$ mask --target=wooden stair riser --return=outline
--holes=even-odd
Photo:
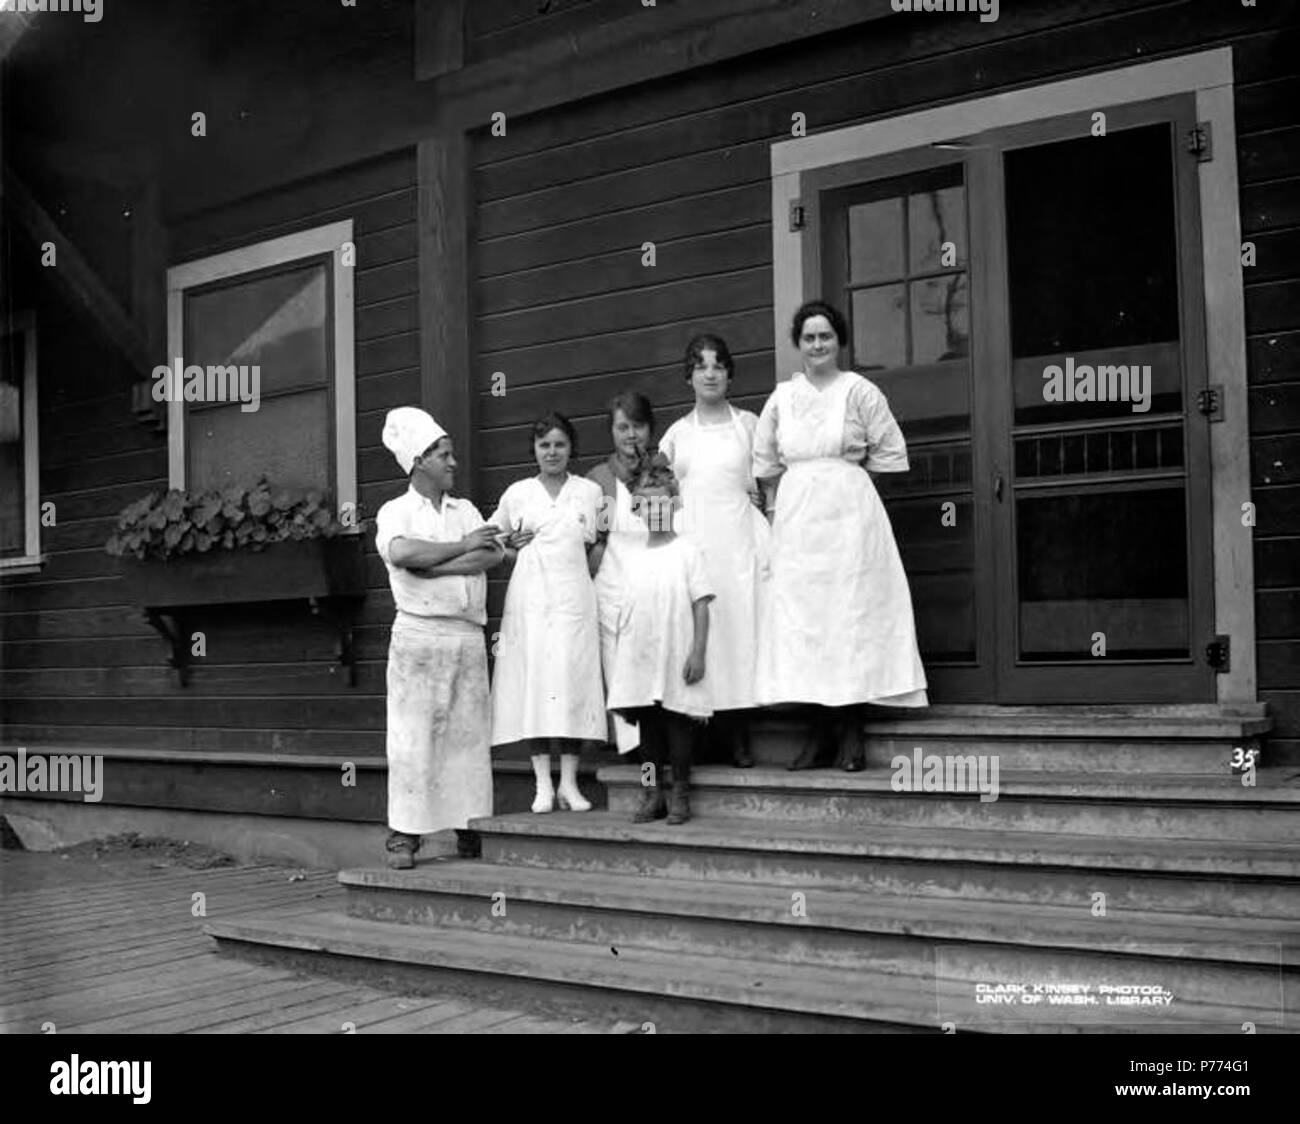
[[[998,756],[1003,770],[1034,772],[1114,772],[1155,776],[1230,775],[1234,747],[1260,750],[1259,739],[1186,741],[1123,741],[1093,738],[1079,739],[990,738],[977,736],[943,735],[920,739],[891,736],[865,738],[866,757],[869,768],[891,769],[894,758],[900,755],[910,758],[918,746],[927,754]],[[786,766],[795,756],[790,742],[771,741],[759,744],[755,756],[760,762]],[[1266,764],[1262,752],[1256,757],[1257,765]]]
[[[886,1024],[870,1015],[878,1006],[872,988],[855,982],[855,973],[845,970],[844,987],[833,1002],[807,997],[794,1006],[787,986],[794,967],[773,962],[769,973],[773,981],[786,980],[785,1008],[772,1003],[755,987],[742,1003],[724,988],[684,995],[668,977],[651,989],[622,972],[612,954],[599,959],[581,982],[546,978],[539,963],[478,961],[448,965],[410,957],[396,944],[374,940],[363,954],[286,947],[274,941],[232,939],[218,935],[221,951],[248,959],[419,994],[460,990],[496,1005],[522,1006],[539,1001],[572,1013],[653,1022],[657,1032],[722,1031],[762,1033],[832,1030],[873,1030],[895,1025],[932,1030],[949,1021],[964,1031],[988,1033],[1034,1031],[1198,1030],[1239,1033],[1246,1021],[1265,1031],[1286,1026],[1281,1004],[1297,998],[1296,980],[1287,981],[1284,994],[1276,974],[1207,967],[1185,992],[1173,991],[1181,1010],[1162,1009],[1109,1011],[1104,1009],[1048,1008],[1037,1011],[994,1009],[975,1004],[975,984],[1005,982],[1088,982],[1171,986],[1145,964],[1117,966],[1107,957],[1047,957],[1042,965],[1020,970],[1038,974],[1000,981],[992,964],[973,955],[967,962],[943,960],[946,1000],[939,1001],[934,971],[890,977],[908,999]],[[1209,995],[1227,996],[1223,1004]]]
[[[507,896],[495,915],[490,897],[455,892],[437,893],[354,886],[348,888],[348,915],[379,921],[490,933],[505,933],[545,940],[581,940],[610,951],[629,945],[726,957],[740,957],[850,969],[872,969],[931,976],[940,966],[946,976],[978,980],[1056,980],[1051,965],[1077,955],[1096,956],[1126,972],[1149,968],[1153,977],[1179,994],[1197,995],[1211,1002],[1236,1001],[1227,996],[1196,991],[1208,968],[1226,968],[1250,978],[1259,973],[1275,990],[1281,953],[1277,941],[1245,946],[1237,940],[1217,952],[1170,936],[1157,945],[1077,953],[1079,934],[1091,939],[1113,923],[1117,947],[1122,944],[1123,915],[1097,918],[1081,908],[1078,935],[1056,929],[1042,934],[1006,919],[969,918],[965,923],[944,923],[942,939],[901,926],[895,931],[853,931],[817,924],[818,906],[816,891],[806,897],[806,913],[796,919],[789,894],[774,893],[769,910],[756,906],[726,918],[678,912],[606,908]],[[1286,954],[1286,971],[1300,979],[1300,967],[1293,951]]]
[[[1079,796],[1057,798],[1001,792],[996,800],[984,802],[977,795],[866,790],[825,793],[814,790],[769,790],[692,784],[691,813],[701,818],[749,819],[771,823],[860,824],[866,829],[876,825],[1042,832],[1131,838],[1136,840],[1177,838],[1266,842],[1285,839],[1294,831],[1300,812],[1296,805],[1170,802],[1166,803]],[[609,811],[629,817],[642,795],[638,783],[609,783]]]
[[[1026,865],[987,861],[954,862],[938,860],[678,846],[670,842],[619,844],[593,839],[488,833],[481,835],[483,861],[500,865],[726,881],[751,881],[858,889],[876,893],[906,893],[1065,905],[1091,902],[1093,893],[1106,893],[1108,908],[1203,913],[1216,916],[1273,917],[1300,916],[1300,881],[1273,877],[1240,877],[1233,873],[1167,873],[1123,870],[1103,871],[1080,867]]]
[[[345,980],[403,994],[443,996],[463,993],[477,1002],[525,1009],[535,1005],[544,1008],[553,1017],[598,1018],[608,1021],[631,1021],[653,1033],[825,1034],[830,1033],[937,1033],[938,1021],[922,1019],[912,1022],[879,1021],[795,1011],[759,1010],[742,1005],[580,985],[528,977],[378,960],[368,957],[331,954],[218,937],[219,952],[241,960]]]

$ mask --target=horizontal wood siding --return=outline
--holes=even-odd
[[[43,532],[50,562],[39,575],[0,578],[0,718],[5,742],[118,745],[173,750],[256,750],[295,753],[383,754],[385,656],[393,608],[383,565],[373,552],[373,534],[367,534],[367,592],[357,633],[358,683],[353,688],[333,666],[335,635],[303,609],[275,606],[200,615],[196,625],[206,633],[207,657],[195,659],[190,686],[181,689],[166,662],[166,647],[126,598],[104,544],[120,508],[149,490],[167,488],[166,437],[135,421],[129,410],[129,383],[148,375],[105,366],[104,350],[68,312],[47,300],[40,311],[42,498],[57,503],[58,526]],[[192,220],[172,231],[173,264],[351,217],[358,253],[355,286],[358,478],[363,514],[369,516],[405,486],[394,461],[379,442],[384,413],[393,406],[418,402],[420,386],[417,305],[415,161],[410,151],[297,185]]]
[[[603,405],[618,390],[639,390],[654,401],[661,431],[689,408],[690,394],[679,365],[691,333],[707,328],[725,336],[738,360],[734,401],[757,412],[772,384],[769,146],[791,135],[792,113],[804,113],[809,133],[1091,70],[1226,44],[1234,46],[1243,232],[1257,244],[1258,264],[1247,276],[1253,482],[1259,510],[1256,562],[1260,601],[1260,685],[1276,713],[1281,741],[1300,739],[1300,386],[1300,108],[1295,11],[1190,2],[1006,5],[993,26],[961,15],[904,15],[646,86],[508,122],[506,135],[475,134],[476,256],[474,321],[481,472],[475,486],[485,513],[509,482],[532,472],[528,424],[551,408],[570,414],[578,430],[583,470],[609,450]],[[657,265],[642,266],[642,243],[656,243]],[[491,610],[499,611],[505,581],[493,581]],[[505,375],[505,395],[491,393],[495,374]]]
[[[1268,702],[1276,724],[1270,748],[1300,762],[1300,83],[1295,76],[1300,31],[1293,29],[1271,35],[1259,35],[1240,43],[1234,54],[1243,240],[1255,243],[1258,264],[1245,270],[1249,365],[1252,498],[1256,505],[1255,564],[1259,698]]]
[[[1300,753],[1300,274],[1300,108],[1294,62],[1300,50],[1293,5],[1244,6],[1200,0],[1079,0],[1073,4],[1029,0],[1005,7],[992,26],[965,15],[906,14],[529,116],[511,116],[503,138],[479,129],[472,137],[472,382],[478,421],[471,495],[486,514],[509,482],[533,471],[527,428],[543,411],[561,409],[578,424],[583,471],[609,449],[603,405],[618,390],[640,390],[654,401],[662,430],[690,407],[680,359],[689,335],[707,328],[726,336],[738,360],[734,401],[757,411],[772,383],[769,149],[791,135],[791,114],[803,113],[810,132],[1161,56],[1231,43],[1235,57],[1243,236],[1256,242],[1258,263],[1246,277],[1261,696],[1275,709],[1279,744]],[[89,329],[41,298],[42,497],[57,503],[58,525],[43,532],[51,561],[41,574],[0,578],[0,716],[5,740],[177,749],[376,754],[383,752],[383,673],[391,606],[381,563],[367,554],[368,595],[357,636],[359,685],[349,690],[330,669],[333,638],[320,623],[277,610],[222,615],[208,625],[208,654],[183,690],[165,665],[163,645],[126,601],[102,545],[117,510],[151,487],[165,487],[166,443],[129,414],[129,385],[145,373],[124,371]],[[386,409],[420,401],[416,172],[414,152],[335,172],[192,218],[171,233],[175,262],[350,216],[357,225],[358,469],[362,504],[369,515],[404,486],[378,438]],[[556,0],[546,7],[512,2],[467,5],[467,58],[494,57],[538,38],[618,17],[624,6],[600,0]],[[657,265],[641,265],[644,242],[655,242]],[[491,610],[499,611],[504,582],[491,582]],[[505,374],[505,395],[491,393],[496,372]]]

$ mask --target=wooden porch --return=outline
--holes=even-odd
[[[344,895],[334,873],[269,866],[227,866],[203,869],[164,865],[147,852],[94,859],[81,847],[75,857],[60,853],[0,852],[0,962],[0,1033],[176,1034],[181,1033],[346,1033],[350,1023],[357,1033],[466,1034],[628,1033],[638,1029],[631,1023],[557,1016],[484,1001],[464,994],[409,996],[341,980],[302,975],[284,968],[248,964],[219,955],[202,927],[216,916],[231,919],[273,907],[288,914],[339,905]],[[207,917],[193,915],[195,895],[202,893]]]

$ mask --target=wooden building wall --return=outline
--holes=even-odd
[[[585,468],[607,449],[602,405],[615,390],[640,389],[655,401],[663,428],[689,407],[679,359],[689,334],[705,326],[726,336],[739,360],[735,401],[757,410],[772,381],[769,145],[790,135],[791,113],[805,113],[810,132],[1096,68],[1230,43],[1236,66],[1242,234],[1256,243],[1259,263],[1246,274],[1261,693],[1278,715],[1278,743],[1300,754],[1300,130],[1295,5],[1251,8],[1189,0],[1121,4],[1114,0],[1081,0],[1067,9],[1045,2],[1005,7],[995,26],[956,16],[902,15],[509,120],[504,138],[480,128],[472,137],[471,292],[476,473],[469,490],[486,514],[508,482],[531,471],[526,427],[540,412],[560,408],[577,420]],[[328,670],[333,638],[307,617],[267,614],[212,622],[206,659],[183,690],[164,663],[163,644],[125,601],[102,544],[120,507],[166,479],[165,442],[130,416],[131,378],[76,319],[40,295],[42,494],[58,504],[59,526],[44,532],[50,562],[43,573],[0,579],[0,722],[6,742],[122,745],[173,750],[260,750],[292,754],[383,753],[383,662],[392,610],[382,566],[368,550],[369,594],[358,636],[359,686],[348,689]],[[385,409],[421,400],[416,160],[406,149],[193,216],[171,231],[174,262],[349,216],[357,223],[358,460],[362,503],[370,515],[403,485],[379,435]],[[470,6],[464,54],[467,64],[614,16],[611,0],[556,0],[544,15],[525,0]],[[656,267],[640,263],[645,241],[656,243]],[[497,371],[506,374],[505,396],[490,393]]]
[[[1243,236],[1255,241],[1259,264],[1247,272],[1246,307],[1249,338],[1259,607],[1260,690],[1278,715],[1278,736],[1288,751],[1300,752],[1300,328],[1300,108],[1295,11],[1186,3],[1085,4],[1005,6],[995,26],[962,16],[903,15],[854,29],[508,122],[505,137],[478,130],[473,146],[476,237],[473,328],[482,496],[491,503],[510,481],[532,472],[527,425],[546,410],[558,409],[575,419],[585,467],[609,451],[602,406],[616,390],[639,390],[653,400],[662,428],[689,409],[690,394],[678,366],[692,332],[706,328],[723,334],[739,361],[733,401],[757,412],[773,382],[769,145],[790,136],[793,112],[805,113],[809,133],[1072,73],[1229,43],[1235,50]],[[655,242],[657,265],[642,266],[642,243]],[[492,393],[495,374],[505,374],[505,394]],[[566,19],[599,6],[578,4]]]
[[[113,559],[102,551],[119,509],[148,491],[167,488],[166,436],[138,422],[130,413],[129,384],[143,375],[124,370],[77,318],[48,296],[38,305],[42,497],[56,502],[58,525],[43,534],[50,561],[41,573],[0,580],[0,717],[8,743],[126,746],[172,751],[199,750],[371,755],[383,753],[385,657],[393,609],[384,568],[367,537],[367,595],[357,636],[358,685],[350,688],[331,664],[334,635],[301,607],[216,610],[196,621],[207,637],[207,658],[196,659],[190,684],[182,689],[165,663],[165,645],[126,600]],[[359,489],[363,513],[371,515],[405,484],[379,437],[386,409],[420,400],[417,293],[415,153],[407,151],[199,216],[172,231],[173,263],[351,217],[358,254],[355,284]],[[38,277],[28,277],[25,291],[44,290]]]

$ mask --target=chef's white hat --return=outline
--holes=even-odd
[[[383,444],[394,454],[404,474],[410,475],[415,459],[447,433],[426,411],[413,407],[400,407],[388,411],[382,435]]]

